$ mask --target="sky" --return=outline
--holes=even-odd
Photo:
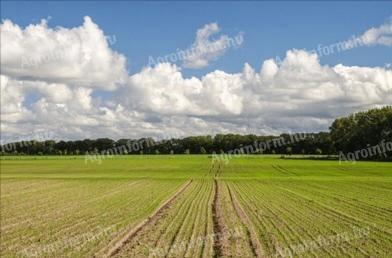
[[[262,2],[128,2],[124,1],[52,2],[21,2],[1,1],[1,131],[2,141],[50,136],[62,139],[78,139],[104,137],[117,138],[153,137],[167,138],[201,134],[232,133],[278,134],[284,132],[306,132],[325,131],[335,118],[369,108],[392,104],[391,52],[392,40],[392,2]]]

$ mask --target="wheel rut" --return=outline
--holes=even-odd
[[[257,233],[250,219],[246,213],[237,199],[237,198],[230,188],[229,186],[228,189],[231,201],[236,212],[241,221],[246,228],[248,232],[247,232],[249,236],[249,244],[252,250],[253,254],[257,257],[265,257],[265,255],[262,249],[262,246],[259,241],[257,235]]]
[[[221,195],[219,190],[219,186],[218,182],[216,178],[214,178],[214,199],[212,207],[213,226],[214,238],[213,248],[214,252],[214,257],[220,257],[224,256],[225,257],[230,256],[228,250],[231,248],[227,239],[228,231],[222,212],[221,206],[222,207],[221,199]]]
[[[174,194],[161,205],[146,219],[141,222],[136,226],[127,232],[121,239],[117,241],[109,247],[102,251],[96,254],[95,257],[111,257],[115,255],[120,252],[123,247],[128,243],[141,231],[147,226],[154,223],[159,220],[172,205],[185,190],[189,187],[193,180],[190,180],[186,183]]]

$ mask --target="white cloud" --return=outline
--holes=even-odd
[[[184,52],[192,54],[185,55],[183,62],[183,66],[187,68],[198,69],[203,68],[208,66],[210,62],[215,60],[222,55],[231,47],[238,47],[243,43],[243,39],[242,34],[238,34],[235,38],[231,38],[227,35],[222,35],[217,39],[211,39],[212,36],[219,33],[220,29],[217,23],[210,23],[201,28],[197,32],[195,41],[189,49]]]
[[[21,28],[9,20],[5,20],[0,26],[1,34],[1,58],[2,74],[16,78],[27,80],[39,80],[54,83],[58,83],[88,87],[99,87],[103,89],[115,89],[118,84],[124,82],[127,76],[125,68],[125,57],[111,50],[103,32],[89,17],[85,17],[83,25],[70,29],[59,27],[53,29],[48,26],[46,21],[42,20],[40,24],[31,24],[25,28]]]
[[[141,72],[131,76],[127,87],[123,89],[120,95],[122,100],[129,107],[134,109],[139,108],[146,112],[155,112],[160,114],[173,115],[193,115],[198,116],[230,114],[241,114],[242,102],[241,97],[237,91],[241,90],[242,84],[239,74],[228,74],[221,71],[217,71],[207,74],[201,79],[195,77],[189,78],[184,78],[180,70],[177,66],[167,63],[163,63],[153,67],[144,68]]]
[[[379,45],[392,46],[392,18],[390,18],[389,21],[376,28],[374,27],[368,30],[363,34],[361,36],[362,42],[367,45]]]
[[[161,63],[153,68],[149,67],[144,69],[139,73],[135,74],[130,77],[128,86],[121,95],[127,104],[129,104],[131,108],[139,108],[143,110],[157,112],[165,114],[188,113],[193,113],[197,112],[195,105],[191,100],[191,99],[199,94],[202,86],[197,78],[184,79],[178,67],[167,63]]]
[[[152,136],[166,138],[198,134],[212,134],[220,132],[255,133],[270,133],[326,130],[334,118],[359,110],[392,103],[392,71],[387,68],[347,66],[340,64],[333,67],[320,64],[317,55],[301,50],[290,50],[280,65],[271,59],[263,61],[259,70],[245,63],[243,70],[234,74],[216,70],[199,77],[186,78],[178,66],[168,63],[162,63],[152,67],[143,68],[139,73],[124,76],[124,58],[109,48],[99,27],[86,18],[83,26],[69,29],[63,28],[52,29],[43,24],[29,26],[23,30],[8,20],[2,26],[2,35],[13,35],[14,39],[8,38],[5,47],[17,46],[3,58],[3,44],[2,51],[1,99],[1,122],[2,138],[12,138],[16,135],[28,135],[37,131],[49,131],[59,138],[134,137]],[[53,60],[33,66],[20,67],[20,60],[23,55],[34,55],[35,50],[42,55],[51,49],[60,49],[65,46],[70,50],[67,59]],[[93,94],[97,88],[114,90],[111,97],[101,98]],[[88,58],[88,51],[77,50],[81,45],[83,49],[96,50],[91,42],[96,42],[103,55],[92,55]],[[11,27],[12,34],[3,34],[5,27]],[[67,68],[73,76],[64,76]],[[199,38],[209,37],[207,32]],[[44,51],[39,48],[40,44],[44,45]],[[83,35],[84,40],[75,40]],[[41,37],[49,42],[44,44]]]
[[[145,111],[156,112],[162,114],[184,114],[201,116],[206,115],[224,115],[259,114],[260,109],[272,109],[278,104],[277,108],[282,112],[286,110],[300,109],[302,105],[318,101],[341,102],[357,102],[358,105],[384,103],[389,96],[391,89],[391,71],[384,68],[349,67],[340,64],[334,67],[324,66],[320,64],[316,54],[312,54],[301,50],[290,50],[280,66],[272,60],[266,60],[257,74],[250,65],[245,64],[243,72],[236,74],[229,74],[222,71],[215,71],[207,74],[200,79],[196,78],[183,78],[180,69],[173,65],[167,64],[161,64],[154,68],[146,68],[131,77],[127,90],[132,98],[128,103],[134,103],[133,108],[143,107]],[[128,99],[126,94],[121,95]],[[286,102],[283,106],[281,102]]]
[[[0,79],[1,85],[1,118],[2,122],[5,121],[13,121],[17,122],[21,117],[29,111],[24,107],[23,103],[25,99],[25,96],[23,90],[23,84],[20,82],[11,80],[6,76],[0,75],[1,81]]]

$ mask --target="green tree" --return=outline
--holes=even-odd
[[[369,110],[365,112],[360,112],[350,115],[350,116],[337,119],[333,122],[330,128],[330,137],[334,147],[338,153],[343,152],[343,153],[352,152],[380,144],[382,141],[386,142],[392,140],[392,133],[388,133],[392,131],[392,106],[387,106],[382,108]],[[374,159],[378,158],[381,159],[385,159],[385,156],[392,156],[388,153],[385,155],[374,155],[368,158]]]

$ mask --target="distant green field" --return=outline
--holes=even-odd
[[[62,157],[2,157],[1,162],[1,257],[104,257],[108,256],[131,257],[329,257],[391,257],[392,249],[392,163],[376,162],[339,163],[333,160],[282,159],[277,156],[267,156],[259,155],[234,158],[224,162],[201,155],[143,155],[139,156],[117,156],[97,162],[85,161],[84,156]]]

